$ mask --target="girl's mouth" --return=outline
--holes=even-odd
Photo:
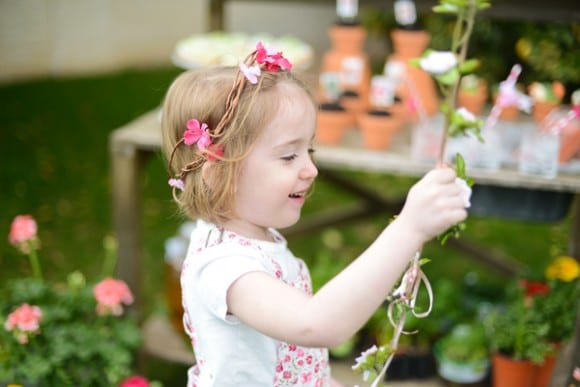
[[[305,197],[305,191],[301,192],[290,193],[289,197],[294,199],[303,198]]]

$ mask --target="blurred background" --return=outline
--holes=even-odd
[[[169,83],[183,70],[170,60],[177,42],[191,35],[211,32],[216,26],[226,31],[295,36],[312,46],[314,54],[311,70],[316,71],[323,53],[330,48],[327,30],[336,20],[335,2],[267,1],[227,1],[216,9],[215,2],[198,0],[2,0],[0,4],[0,235],[8,236],[9,224],[17,214],[31,214],[37,219],[42,247],[40,254],[47,276],[58,281],[73,269],[97,272],[104,256],[103,239],[113,234],[110,172],[109,137],[113,130],[160,105]],[[545,20],[538,14],[533,18],[483,17],[476,26],[471,52],[484,59],[483,76],[493,83],[503,80],[514,62],[523,63],[522,81],[553,79],[557,73],[569,92],[580,86],[580,25],[573,11],[563,21]],[[147,314],[167,314],[167,282],[164,243],[186,221],[177,214],[166,184],[167,176],[160,153],[147,161],[141,182],[143,209],[144,297]],[[464,236],[491,251],[497,251],[522,265],[528,271],[541,271],[550,258],[566,252],[571,223],[569,212],[558,222],[529,222],[491,217],[470,217]],[[317,287],[341,269],[366,246],[387,223],[391,214],[378,214],[370,219],[290,239],[290,247],[310,264]],[[499,296],[504,278],[466,258],[464,254],[433,242],[426,246],[424,254],[434,262],[424,267],[432,282],[477,299],[493,300]],[[395,27],[391,2],[366,4],[362,0],[359,18],[368,31],[365,47],[375,72],[380,72],[391,49],[388,33]],[[396,198],[404,194],[416,179],[346,171],[343,176],[368,185],[384,196]],[[351,203],[357,198],[337,191],[322,180],[305,208],[305,214]],[[0,281],[28,273],[27,263],[3,237],[0,243]],[[431,48],[445,48],[449,42],[449,20],[431,14],[424,6],[419,17],[432,35]],[[183,385],[185,368],[150,357],[148,374],[171,385]],[[541,47],[543,55],[534,51]]]

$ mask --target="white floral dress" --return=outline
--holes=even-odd
[[[199,220],[192,234],[187,256],[182,268],[181,281],[184,312],[184,327],[191,340],[197,362],[188,372],[188,387],[227,387],[292,386],[319,387],[328,386],[330,381],[330,370],[327,350],[323,348],[308,348],[290,344],[273,339],[258,332],[227,313],[226,294],[230,285],[243,274],[254,271],[265,272],[306,293],[312,294],[311,280],[307,267],[303,261],[293,256],[289,250],[283,237],[274,230],[270,230],[275,242],[269,242],[247,238]]]

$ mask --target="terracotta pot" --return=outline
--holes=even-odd
[[[353,122],[356,122],[356,117],[369,109],[369,105],[368,98],[364,98],[360,96],[342,96],[341,99],[341,105],[343,105],[349,114],[351,114]]]
[[[533,105],[532,115],[534,119],[537,123],[541,123],[551,112],[559,107],[559,104],[550,102],[540,101],[535,101]]]
[[[328,145],[336,145],[341,142],[347,129],[354,125],[354,120],[352,115],[345,110],[341,111],[319,110],[317,113],[316,140],[321,144]]]
[[[409,59],[421,56],[429,43],[432,36],[427,32],[423,30],[410,30],[394,29],[391,33],[391,39],[393,44],[394,52],[401,58]]]
[[[499,119],[505,121],[516,121],[519,117],[519,108],[514,106],[508,106],[503,108],[499,116]]]
[[[560,129],[560,145],[558,161],[564,163],[568,162],[576,156],[580,154],[580,118],[574,118],[561,128]],[[558,109],[557,111],[553,112],[543,125],[550,128],[567,114],[567,109]]]
[[[432,116],[438,112],[439,104],[439,99],[434,81],[430,74],[419,68],[412,66],[408,63],[409,59],[420,57],[423,53],[429,43],[431,37],[429,33],[421,30],[413,31],[395,29],[391,33],[391,39],[393,43],[394,53],[387,58],[388,61],[397,61],[403,64],[408,81],[403,84],[396,93],[402,97],[404,103],[407,103],[412,94],[417,94],[423,109],[427,115]]]
[[[555,366],[556,362],[556,356],[547,356],[543,364],[539,365],[534,365],[534,376],[533,380],[532,387],[548,387],[550,383]]]
[[[497,353],[492,356],[493,372],[493,387],[533,387],[534,370],[534,366],[532,362],[526,360],[520,361]]]
[[[507,106],[502,109],[499,116],[499,119],[505,121],[516,121],[519,117],[520,111],[518,107],[516,106]],[[494,104],[497,97],[495,93],[492,97]]]
[[[364,51],[364,41],[366,37],[366,31],[361,25],[350,25],[346,26],[338,25],[334,25],[327,30],[331,41],[331,49],[323,55],[321,70],[323,72],[337,72],[343,75],[341,83],[341,87],[345,90],[349,90],[355,93],[361,101],[367,101],[369,92],[371,75],[370,62],[368,55]],[[346,103],[342,104],[350,111],[350,105]],[[359,112],[353,111],[351,112],[356,115]]]
[[[576,154],[580,153],[580,125],[577,125],[575,131],[571,130],[562,132],[560,143],[559,160],[560,163],[564,163],[570,161]]]
[[[331,42],[332,48],[337,51],[346,54],[358,54],[362,50],[367,33],[365,28],[359,25],[334,25],[329,28],[327,32]]]
[[[357,118],[358,125],[361,132],[364,146],[368,149],[375,150],[383,150],[388,149],[392,141],[393,136],[398,132],[402,124],[401,120],[394,116],[375,115],[367,113],[362,113]]]
[[[459,107],[464,107],[474,114],[477,115],[481,115],[486,104],[487,100],[487,86],[484,82],[480,80],[478,90],[471,91],[459,90],[457,97],[457,102]]]

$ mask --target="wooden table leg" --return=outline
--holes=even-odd
[[[141,160],[140,153],[136,148],[127,144],[115,143],[114,138],[111,142],[112,194],[114,228],[118,242],[118,252],[117,273],[120,278],[125,281],[132,291],[135,299],[132,310],[140,322],[142,321],[142,310],[141,267],[140,256],[141,246],[140,233],[141,217],[140,210],[141,206],[140,181],[139,176]]]

